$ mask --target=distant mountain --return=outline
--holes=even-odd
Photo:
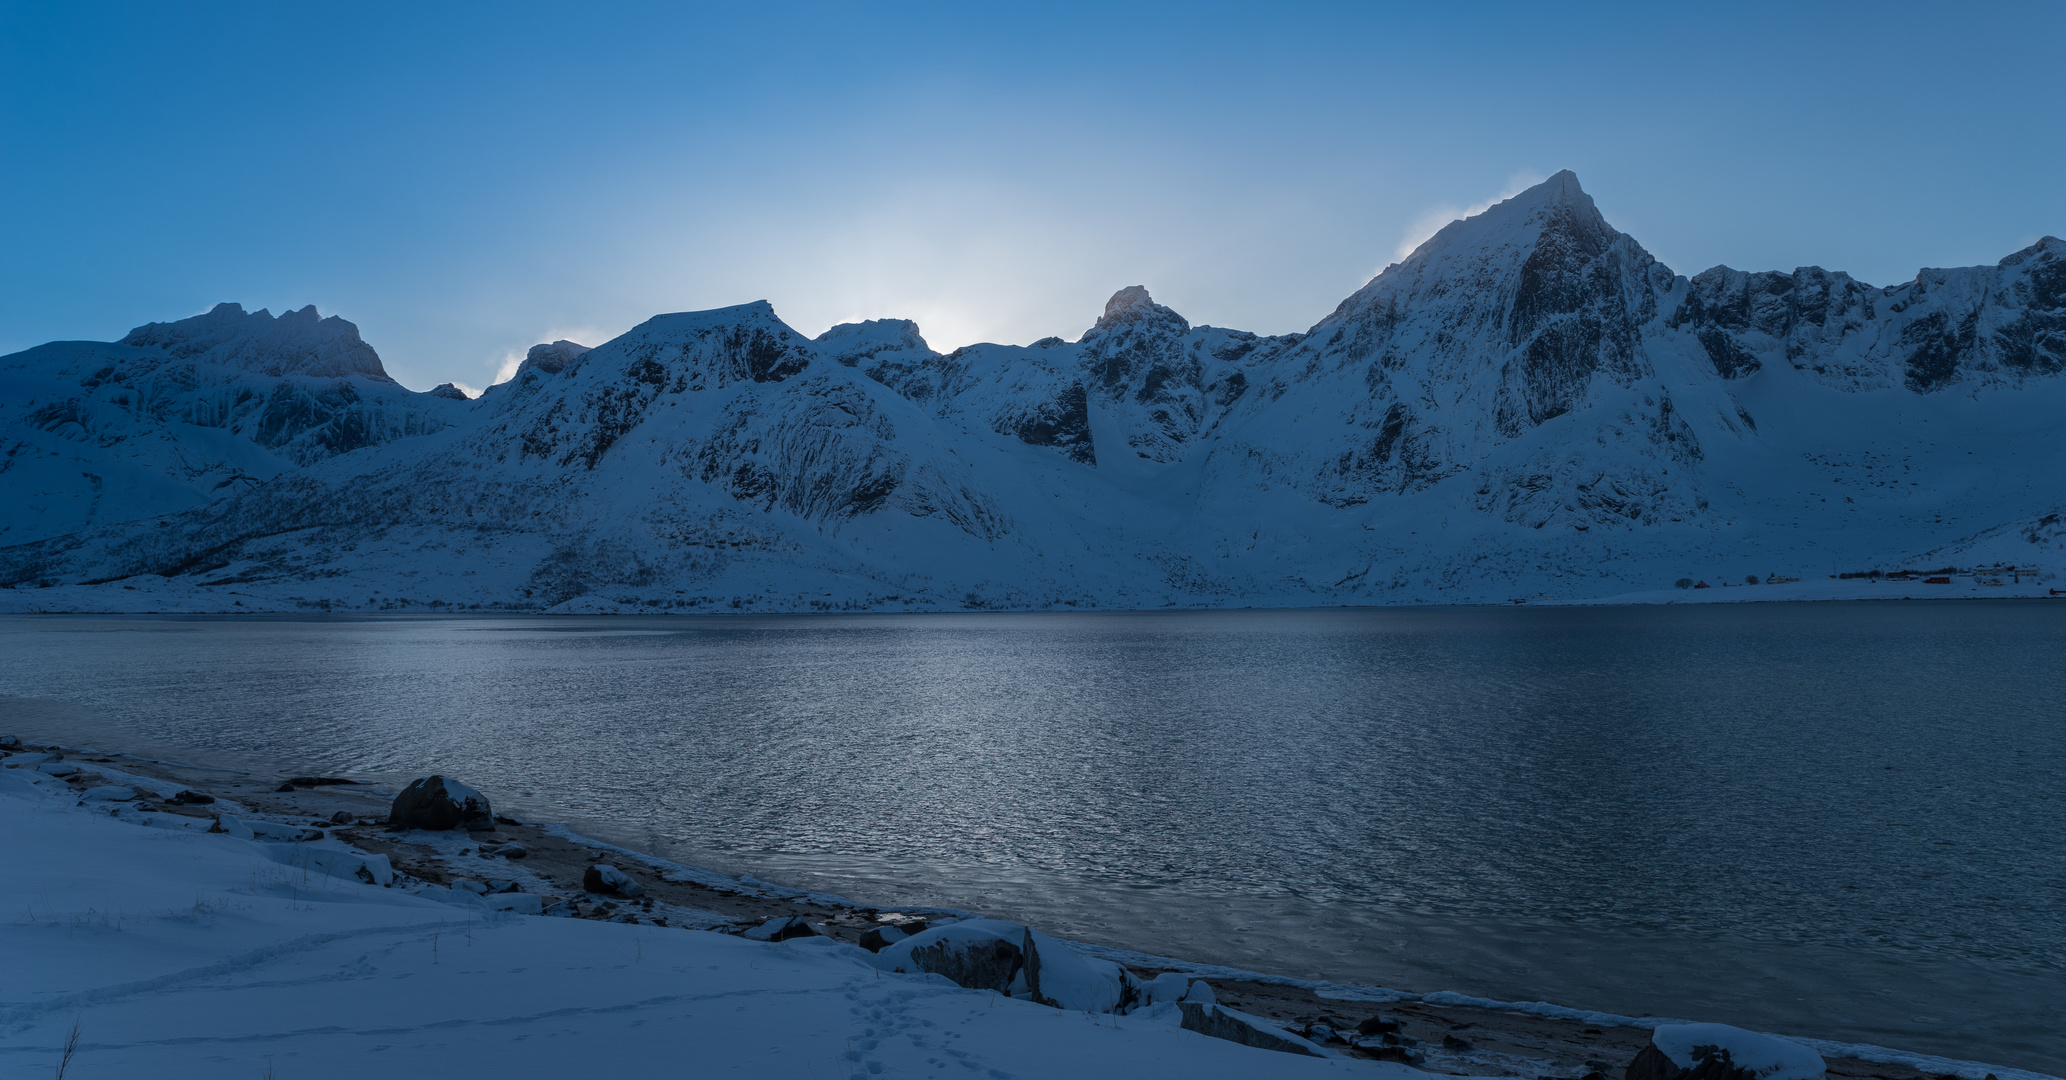
[[[1680,577],[1811,576],[1924,562],[2060,563],[2066,501],[2066,243],[2050,237],[1989,267],[1923,271],[1908,284],[1879,289],[1821,269],[1677,276],[1603,218],[1569,171],[1437,234],[1303,334],[1272,337],[1192,324],[1137,285],[1120,290],[1080,338],[935,351],[902,319],[840,325],[811,341],[762,304],[657,317],[594,349],[563,341],[535,347],[514,378],[470,402],[454,389],[412,394],[393,384],[351,324],[306,309],[277,318],[231,306],[109,343],[56,343],[0,359],[8,516],[0,525],[0,606],[18,608],[481,608],[658,611],[1316,605],[1658,595]]]
[[[223,303],[202,316],[138,327],[119,342],[55,342],[0,358],[0,482],[7,494],[8,511],[0,520],[0,545],[17,544],[145,517],[189,510],[329,457],[441,429],[467,414],[445,387],[430,394],[413,394],[394,383],[351,322],[319,316],[312,306],[279,317]]]

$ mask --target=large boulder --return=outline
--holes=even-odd
[[[1191,980],[1181,972],[1169,971],[1140,983],[1137,991],[1141,1004],[1146,1005],[1177,1002],[1184,999],[1191,989]]]
[[[494,827],[493,813],[488,799],[476,790],[456,781],[437,775],[413,781],[396,797],[391,808],[389,822],[394,827],[445,831],[461,827],[471,831],[491,831]]]
[[[1040,932],[1028,929],[1022,946],[1025,968],[1025,981],[1032,1000],[1054,1007],[1094,1013],[1125,1012],[1139,997],[1140,982],[1116,963],[1080,955],[1066,945]]]
[[[890,971],[938,974],[963,987],[1009,994],[1024,967],[1025,926],[994,920],[974,919],[933,927],[887,946],[878,953],[879,965]]]
[[[583,887],[586,892],[632,898],[640,897],[645,891],[643,886],[620,869],[608,864],[593,864],[584,871]]]
[[[1653,1030],[1652,1043],[1639,1052],[1626,1071],[1626,1080],[1816,1080],[1825,1074],[1825,1061],[1814,1051],[1793,1041],[1720,1024],[1661,1025]]]

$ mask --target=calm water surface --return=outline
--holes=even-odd
[[[438,770],[459,776],[508,806],[687,861],[879,902],[966,906],[1088,940],[1289,975],[1696,1018],[2066,1073],[2066,603],[1939,602],[1567,609],[675,618],[328,618],[18,617],[0,618],[0,710],[22,732],[397,781]]]

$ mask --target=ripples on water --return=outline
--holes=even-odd
[[[1088,939],[1293,974],[1711,1019],[2057,1070],[2066,1057],[2066,795],[2066,604],[1992,602],[1750,605],[1650,608],[688,618],[11,618],[0,621],[0,692],[82,705],[104,738],[396,780],[448,770],[497,798],[684,859],[888,903],[945,903],[1023,918]]]

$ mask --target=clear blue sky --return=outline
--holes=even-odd
[[[356,321],[404,384],[488,384],[509,354],[556,335],[597,343],[651,314],[765,299],[805,334],[851,318],[911,316],[936,346],[1079,334],[1117,287],[1140,283],[1194,321],[1278,333],[1306,328],[1440,219],[1564,167],[1574,169],[1611,220],[1679,272],[1821,264],[1881,285],[1908,280],[1919,266],[1989,263],[2047,233],[2066,233],[2066,4],[1779,4],[1273,5],[916,5],[298,4],[136,5],[8,0],[0,25],[0,353],[56,338],[115,338],[137,323],[188,316],[224,299],[278,310],[309,304]]]

